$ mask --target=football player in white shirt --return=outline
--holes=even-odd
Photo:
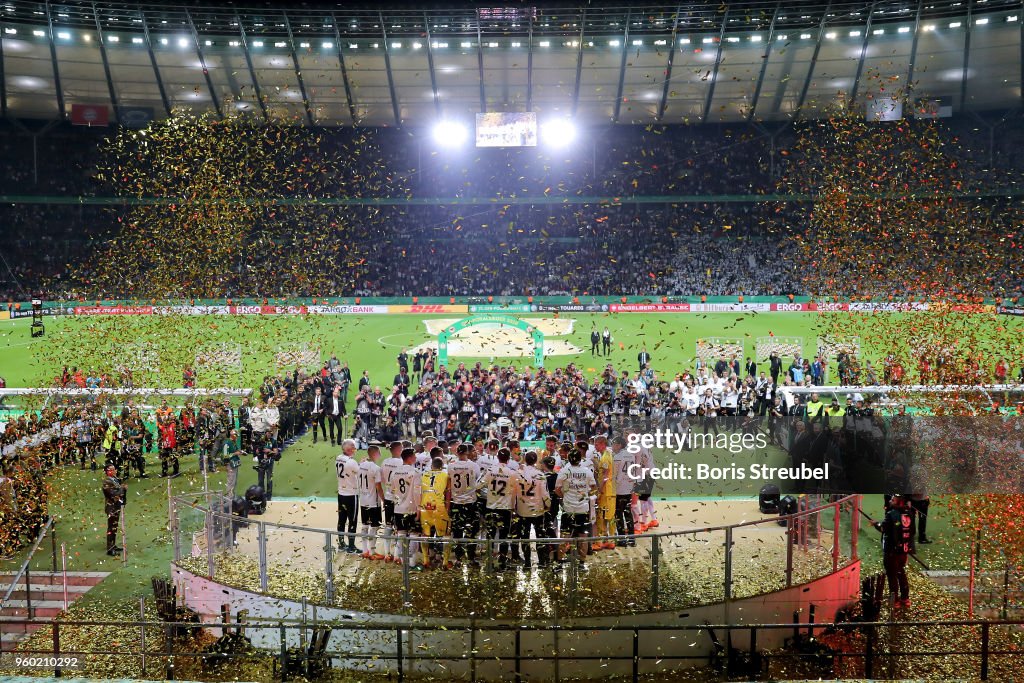
[[[404,447],[402,441],[393,441],[389,447],[391,457],[385,459],[381,465],[380,480],[384,495],[384,523],[386,536],[385,541],[385,560],[389,562],[394,559],[394,538],[396,530],[394,524],[394,495],[390,486],[390,479],[395,469],[402,465],[401,454]]]
[[[497,439],[492,439],[487,441],[485,449],[483,453],[479,455],[477,462],[482,471],[498,466],[498,453],[500,444]]]
[[[431,439],[426,440],[422,445],[423,450],[416,453],[414,465],[421,475],[430,469],[432,460],[431,453],[432,449],[436,447],[436,440]],[[429,446],[427,442],[432,442]]]
[[[510,450],[502,448],[497,453],[498,466],[483,471],[480,483],[487,494],[485,524],[487,538],[497,538],[500,542],[498,571],[506,571],[509,547],[507,540],[511,532],[513,511],[515,507],[519,478],[516,472],[509,468]]]
[[[457,460],[448,465],[448,471],[451,484],[451,512],[452,536],[456,541],[454,551],[456,563],[460,564],[467,553],[472,566],[479,566],[476,557],[476,545],[473,541],[467,544],[459,543],[458,538],[476,539],[479,529],[480,514],[477,499],[477,489],[481,476],[480,466],[469,458],[471,448],[470,444],[459,444],[457,448]]]
[[[405,448],[402,452],[402,464],[393,470],[390,479],[390,486],[395,503],[394,508],[396,532],[399,544],[395,549],[396,555],[394,562],[402,564],[401,554],[403,550],[400,542],[411,535],[418,535],[421,529],[419,521],[421,496],[422,476],[414,466],[416,455],[414,448]],[[408,549],[409,566],[414,566],[417,555],[418,543],[411,543]]]
[[[590,522],[589,518],[590,498],[597,493],[597,483],[592,469],[582,465],[582,455],[577,448],[569,452],[569,464],[562,467],[557,476],[555,492],[560,497],[563,511],[561,524],[562,536],[582,539],[576,542],[580,560],[580,569],[586,569],[585,560],[589,544],[586,539],[589,535]]]
[[[546,537],[544,526],[544,514],[549,509],[551,502],[545,473],[536,468],[538,457],[536,452],[530,451],[524,455],[524,467],[518,472],[519,480],[519,490],[516,502],[516,512],[519,519],[517,526],[517,537],[529,541],[531,528],[538,539]],[[552,546],[540,543],[537,548],[538,563],[541,568],[549,564],[549,552]],[[523,565],[528,570],[531,566],[531,549],[529,543],[522,543]]]
[[[615,497],[615,516],[617,533],[631,538],[616,541],[616,546],[635,546],[635,536],[634,517],[631,508],[631,503],[636,480],[630,476],[630,466],[634,465],[637,460],[635,455],[626,449],[627,442],[623,436],[616,436],[611,443],[613,462],[612,468]]]
[[[357,525],[359,484],[358,476],[359,464],[354,458],[356,451],[356,441],[347,438],[342,445],[342,453],[337,456],[335,464],[338,481],[338,516],[339,548],[345,538],[347,540],[346,552],[354,554],[359,552],[355,544],[355,534]],[[348,534],[344,534],[347,528]]]
[[[381,501],[383,497],[383,491],[381,483],[381,469],[377,464],[380,454],[379,445],[373,444],[367,448],[367,458],[360,463],[358,471],[359,487],[359,500],[363,551],[362,558],[380,560],[385,558],[376,552],[376,539],[381,523]]]

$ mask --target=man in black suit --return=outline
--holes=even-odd
[[[395,375],[393,382],[393,386],[398,387],[401,394],[408,396],[408,391],[410,384],[410,378],[408,374],[408,367],[401,367],[399,374]]]
[[[650,354],[646,351],[646,346],[643,346],[642,349],[638,355],[638,359],[639,369],[642,371],[645,367],[650,362],[651,358]]]
[[[370,387],[370,379],[368,375],[368,371],[364,370],[358,384],[358,390],[361,392],[369,387]]]
[[[590,337],[591,345],[591,352],[592,356],[600,354],[599,346],[601,339],[600,334],[595,327],[591,333]]]
[[[341,398],[341,391],[339,387],[336,387],[326,402],[326,416],[329,427],[331,446],[341,442],[342,432],[342,424],[341,419],[346,413],[344,402]]]
[[[424,355],[425,355],[423,351],[419,349],[414,356],[413,361],[413,376],[419,384],[423,367]]]
[[[782,362],[776,351],[772,351],[769,360],[769,373],[772,379],[773,384],[778,384],[778,380],[782,367]]]
[[[745,367],[748,378],[753,378],[757,377],[757,363],[747,356]]]
[[[344,409],[344,407],[347,402],[347,392],[352,380],[350,370],[347,361],[342,364],[342,365],[337,377],[335,379],[334,385],[341,389],[340,398],[343,408],[343,415],[348,414]]]
[[[407,373],[409,365],[407,351],[403,349],[398,356],[397,359],[398,366],[400,371],[404,369]]]
[[[311,402],[310,413],[313,430],[313,443],[316,444],[318,437],[318,428],[322,432],[324,440],[328,439],[325,424],[325,414],[326,402],[320,386],[316,386]]]

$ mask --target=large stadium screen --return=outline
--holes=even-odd
[[[476,147],[533,147],[537,145],[537,118],[535,112],[502,113],[498,112],[476,114]]]

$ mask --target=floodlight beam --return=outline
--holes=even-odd
[[[432,132],[434,140],[440,146],[451,148],[461,147],[465,142],[468,137],[469,132],[465,125],[460,122],[451,120],[443,120],[435,124]]]
[[[541,137],[545,145],[554,148],[561,148],[570,145],[575,139],[577,135],[577,130],[573,120],[566,118],[556,118],[544,122],[541,126]]]

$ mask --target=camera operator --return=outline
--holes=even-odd
[[[262,488],[266,495],[266,501],[270,502],[272,498],[274,464],[281,459],[281,448],[275,439],[268,434],[260,433],[255,433],[253,439],[253,456],[254,468],[258,474],[258,486]]]

